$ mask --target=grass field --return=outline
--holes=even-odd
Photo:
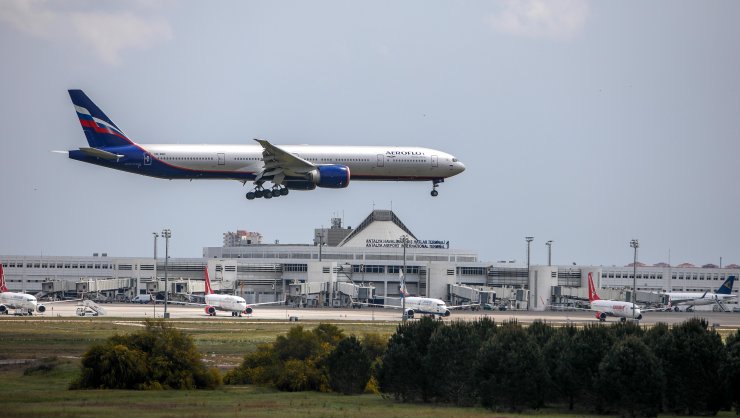
[[[228,386],[212,391],[138,391],[104,390],[71,391],[66,388],[79,369],[79,358],[90,346],[117,333],[122,334],[141,329],[143,322],[111,318],[77,319],[4,319],[0,320],[0,417],[104,417],[108,418],[123,417],[340,417],[497,417],[514,415],[495,413],[483,408],[464,408],[400,403],[374,395],[348,396],[311,392],[289,393],[253,386]],[[243,354],[251,350],[259,343],[270,342],[296,324],[285,322],[263,323],[208,320],[170,321],[173,325],[191,335],[208,363],[225,370],[238,364]],[[369,332],[390,335],[395,331],[396,323],[343,323],[336,324],[348,335],[362,335]],[[585,416],[581,414],[561,414],[556,410],[535,411],[531,416],[564,417]],[[301,325],[309,329],[319,324],[304,321]],[[6,364],[24,360],[32,360],[26,363]],[[728,417],[735,414],[723,413]]]

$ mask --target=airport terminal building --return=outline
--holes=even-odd
[[[317,229],[310,244],[254,244],[224,239],[224,247],[205,247],[201,258],[171,258],[167,261],[150,257],[110,257],[105,253],[91,256],[48,256],[0,255],[8,288],[51,298],[84,294],[97,301],[126,301],[137,295],[150,293],[162,298],[166,288],[173,299],[192,300],[204,293],[204,268],[208,270],[215,291],[243,296],[250,303],[281,301],[300,307],[347,307],[359,302],[398,304],[400,279],[403,274],[410,294],[444,299],[451,305],[477,303],[516,309],[544,310],[552,306],[577,303],[587,300],[587,275],[591,273],[602,298],[626,300],[631,297],[634,267],[575,266],[550,266],[532,265],[528,269],[526,263],[481,261],[475,252],[456,249],[447,241],[419,239],[391,210],[374,210],[355,229],[343,227],[340,219],[333,219],[330,228]],[[740,273],[738,265],[727,268],[659,265],[637,267],[637,302],[658,304],[666,301],[658,294],[667,291],[715,291],[728,276]],[[707,309],[727,309],[708,305]]]

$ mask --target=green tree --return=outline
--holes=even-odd
[[[424,317],[417,321],[409,321],[399,325],[396,331],[391,337],[386,351],[376,370],[376,374],[381,392],[392,396],[396,399],[406,401],[420,400],[427,401],[432,393],[432,384],[436,383],[429,380],[424,372],[422,359],[426,356],[431,336],[438,327],[443,326],[441,322],[428,317]]]
[[[458,405],[473,405],[477,400],[477,387],[472,372],[476,356],[482,344],[479,334],[473,322],[455,321],[437,329],[431,337],[427,354],[424,359],[424,368],[429,379],[434,383],[431,388],[431,400]]]
[[[613,410],[619,411],[622,416],[634,417],[639,416],[656,416],[661,407],[664,384],[664,377],[658,360],[646,345],[635,336],[629,336],[612,347],[599,365],[599,375],[596,386],[602,396],[605,405]]]
[[[727,338],[725,346],[726,348],[726,360],[722,368],[726,385],[729,400],[735,408],[736,414],[740,416],[740,330],[738,330]]]
[[[553,335],[555,331],[554,331],[553,327],[548,324],[543,320],[537,319],[530,324],[526,329],[528,334],[538,346],[541,350]]]
[[[576,361],[575,352],[572,341],[577,332],[576,328],[572,326],[567,326],[557,329],[556,331],[542,350],[545,362],[548,366],[548,370],[551,380],[550,390],[547,392],[548,396],[556,400],[566,400],[571,411],[574,407],[575,398],[578,394],[582,384],[582,379],[577,373],[574,366]]]
[[[604,356],[615,343],[615,338],[610,327],[600,324],[592,324],[584,327],[574,336],[571,342],[572,353],[569,354],[570,365],[572,366],[572,373],[581,380],[575,397],[576,401],[585,405],[589,405],[599,410],[599,395],[595,389],[595,383],[598,377],[598,368]]]
[[[371,360],[367,353],[358,339],[354,335],[340,341],[337,346],[326,359],[326,363],[328,371],[328,378],[330,387],[335,391],[346,395],[362,393],[370,378],[371,370]]]
[[[483,344],[476,360],[474,371],[479,384],[480,398],[483,405],[494,409],[507,408],[513,411],[520,411],[526,407],[533,408],[542,407],[544,400],[544,391],[547,387],[548,375],[541,352],[533,341],[521,327],[515,324],[506,324],[491,338]]]
[[[716,414],[724,402],[724,392],[716,385],[721,381],[719,373],[720,366],[725,364],[725,349],[720,337],[715,331],[709,330],[706,320],[693,318],[673,327],[668,337],[660,340],[656,355],[662,356],[662,360],[666,381],[666,409],[677,414]]]

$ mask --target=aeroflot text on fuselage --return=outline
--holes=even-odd
[[[258,145],[222,145],[140,144],[131,140],[81,90],[68,90],[89,146],[68,151],[69,158],[93,164],[147,176],[168,179],[231,179],[245,183],[253,181],[254,189],[246,194],[247,199],[280,197],[288,194],[290,190],[313,190],[317,188],[347,188],[351,180],[396,181],[432,181],[432,196],[438,196],[437,186],[447,179],[464,171],[465,167],[455,156],[438,150],[417,147],[357,146],[275,145],[265,139],[255,139]]]

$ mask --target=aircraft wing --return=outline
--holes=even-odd
[[[686,304],[690,304],[693,302],[700,300],[706,300],[707,298],[708,291],[705,291],[703,295],[701,297],[689,298],[683,298],[675,301],[671,298],[669,298],[670,302],[675,305]]]
[[[263,305],[278,304],[285,304],[286,302],[286,300],[282,300],[280,301],[269,302],[253,303],[247,303],[247,307],[259,306]]]
[[[451,306],[447,306],[448,309],[453,309],[471,307],[479,307],[483,306],[479,303],[474,303],[470,304],[467,304]]]
[[[264,168],[257,176],[255,180],[258,181],[264,177],[270,177],[275,184],[281,184],[285,176],[301,176],[317,168],[314,164],[282,149],[272,144],[268,140],[255,139],[263,148],[263,156]]]

